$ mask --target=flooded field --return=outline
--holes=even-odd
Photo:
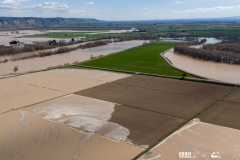
[[[199,160],[206,159],[240,159],[240,145],[239,147],[240,139],[240,131],[238,130],[224,127],[210,124],[201,122],[197,122],[197,120],[190,123],[174,133],[159,144],[150,151],[138,159],[141,160],[164,160],[166,159],[171,160],[175,160],[180,158],[180,156],[185,156],[185,152],[187,152],[187,156],[191,156],[190,160],[191,159],[195,159]]]
[[[49,99],[60,96],[66,94],[65,92],[40,87],[27,84],[19,83],[20,82],[9,81],[1,78],[0,82],[0,86],[1,90],[0,95],[0,113],[14,109],[43,101]]]
[[[4,114],[0,114],[0,125],[1,129],[0,136],[0,160],[24,160],[28,159],[41,160],[45,159],[58,160],[64,160],[68,159],[75,160],[99,159],[110,160],[116,160],[131,159],[142,151],[142,149],[122,142],[110,140],[101,136],[102,135],[96,134],[82,133],[74,129],[67,127],[62,123],[57,123],[46,120],[42,118],[36,114],[30,114],[26,111],[22,110],[14,111]]]
[[[45,57],[24,60],[12,62],[12,61],[5,63],[1,63],[0,66],[0,75],[4,75],[6,74],[13,73],[13,70],[14,66],[18,66],[19,71],[17,72],[24,72],[34,70],[38,70],[45,69],[48,67],[53,66],[62,65],[66,63],[72,63],[77,61],[79,62],[87,60],[89,60],[91,55],[93,56],[106,55],[110,53],[117,52],[131,48],[137,46],[142,45],[144,41],[140,40],[139,41],[135,40],[137,41],[130,41],[115,43],[110,44],[105,46],[101,46],[93,48],[87,49],[81,49],[74,51],[62,54],[49,56]],[[4,60],[1,57],[0,58],[0,59]]]
[[[40,72],[18,76],[4,79],[0,79],[0,86],[2,90],[0,93],[0,113],[13,109],[29,105],[60,96],[63,95],[93,87],[102,84],[130,76],[126,74],[120,74],[112,72],[101,71],[95,70],[67,69],[66,70],[53,70],[44,72]]]
[[[118,33],[131,32],[134,30],[115,30],[97,31],[86,31],[68,30],[19,30],[17,31],[4,31],[0,32],[0,45],[10,46],[9,42],[13,40],[17,40],[18,41],[23,42],[26,44],[33,44],[34,42],[38,42],[49,41],[54,39],[57,41],[62,40],[69,41],[72,39],[70,38],[36,38],[24,37],[24,36],[40,34],[43,34],[51,32],[93,32],[87,34],[95,34],[114,33]],[[81,38],[85,38],[85,36],[83,37],[76,37],[75,39],[77,40]]]

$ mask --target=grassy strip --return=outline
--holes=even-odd
[[[157,145],[166,138],[182,127],[188,123],[190,121],[195,118],[196,118],[209,108],[215,104],[226,96],[238,87],[236,86],[234,87],[222,96],[217,99],[210,104],[206,107],[201,110],[193,116],[185,121],[179,126],[175,128],[171,131],[161,138],[153,145],[148,148],[142,152],[134,158],[131,160],[136,160],[149,151],[154,147]]]

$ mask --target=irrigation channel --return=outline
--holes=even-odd
[[[240,65],[235,65],[220,63],[216,63],[208,61],[198,60],[182,55],[179,54],[174,52],[174,48],[163,55],[170,60],[174,66],[175,66],[181,69],[189,72],[198,75],[212,79],[226,82],[235,83],[240,83],[240,77],[239,75]],[[220,42],[219,40],[212,38],[206,38],[207,40],[206,44],[210,43],[212,44]],[[202,46],[200,45],[196,46],[192,46],[192,47],[199,48]]]

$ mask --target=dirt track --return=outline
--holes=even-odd
[[[77,94],[116,103],[123,105],[116,106],[111,121],[115,122],[122,125],[130,130],[130,134],[129,138],[135,143],[144,145],[147,144],[151,145],[167,133],[179,125],[185,120],[189,118],[227,92],[231,87],[219,85],[201,83],[170,79],[138,75],[110,83],[77,93]],[[209,98],[203,98],[205,97],[211,97]]]
[[[225,97],[223,99],[224,101],[228,101],[233,102],[240,103],[240,88],[236,88],[235,90]]]

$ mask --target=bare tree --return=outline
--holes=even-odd
[[[15,74],[18,70],[18,66],[14,66],[13,72],[14,70]]]

